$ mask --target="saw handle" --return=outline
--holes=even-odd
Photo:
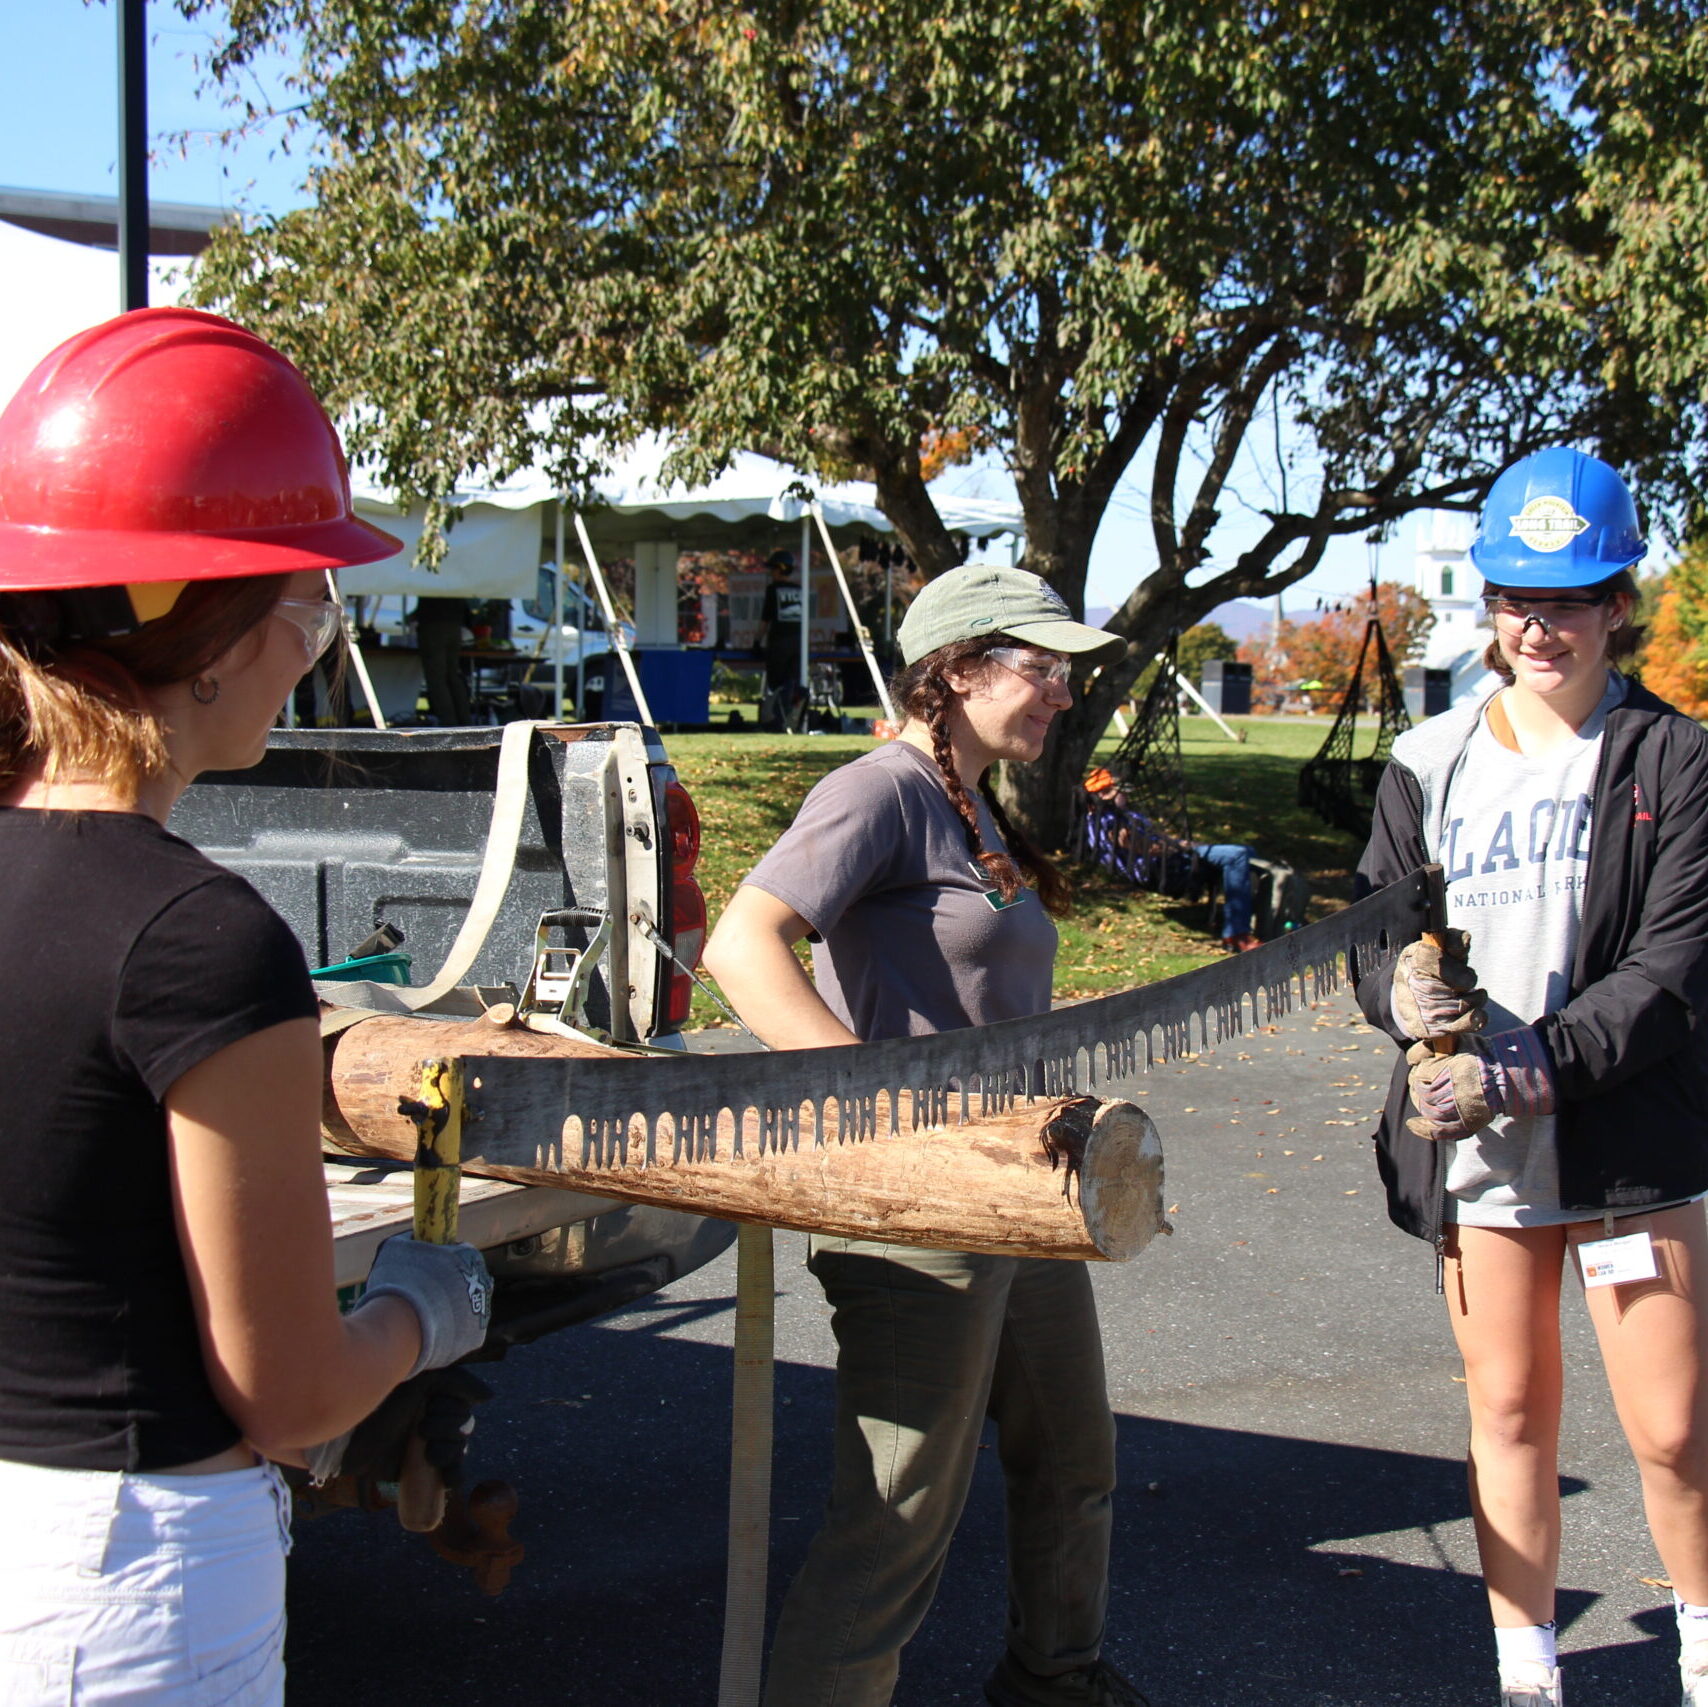
[[[413,1170],[413,1237],[426,1243],[447,1244],[457,1239],[460,1186],[460,1144],[464,1108],[461,1063],[452,1057],[421,1062],[419,1100],[401,1102],[399,1111],[414,1120],[417,1130],[417,1147]],[[426,1457],[426,1442],[417,1431],[407,1441],[399,1474],[397,1510],[401,1527],[416,1534],[437,1531],[445,1516],[447,1492],[442,1476]]]
[[[1446,897],[1444,868],[1438,863],[1431,863],[1423,868],[1426,874],[1425,897],[1427,919],[1444,927],[1446,918]],[[1428,1046],[1434,1054],[1442,1056],[1450,1055],[1456,1052],[1457,1042],[1455,1035],[1428,1038]],[[1423,940],[1443,954],[1449,952],[1444,929],[1425,929],[1420,934]]]
[[[1434,1036],[1427,1040],[1429,1048],[1436,1055],[1445,1056],[1455,1054],[1457,1046],[1457,1039],[1455,1035]],[[1443,933],[1432,931],[1424,931],[1421,938],[1442,953],[1447,953],[1447,944]]]

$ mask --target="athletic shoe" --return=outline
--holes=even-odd
[[[984,1684],[985,1699],[993,1707],[1150,1707],[1146,1697],[1130,1682],[1105,1661],[1099,1660],[1087,1668],[1050,1676],[1034,1675],[1007,1653]]]
[[[1262,941],[1255,933],[1249,932],[1236,936],[1222,938],[1222,946],[1225,952],[1236,953],[1252,950],[1263,946]]]
[[[1682,1707],[1708,1707],[1708,1640],[1698,1640],[1684,1645],[1680,1660],[1682,1687]]]
[[[1549,1668],[1535,1662],[1524,1662],[1510,1668],[1502,1668],[1500,1707],[1560,1707],[1563,1702],[1561,1675],[1557,1667]]]

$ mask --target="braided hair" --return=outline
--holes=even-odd
[[[976,783],[1008,850],[985,848],[978,811],[954,765],[948,715],[956,697],[948,681],[949,674],[977,673],[987,652],[1017,643],[1007,635],[995,634],[949,643],[903,669],[891,683],[892,700],[907,719],[923,723],[930,736],[933,756],[950,800],[963,822],[974,862],[985,871],[1006,906],[1020,896],[1026,878],[1036,887],[1045,910],[1055,917],[1065,916],[1071,905],[1071,886],[1054,864],[1014,825],[997,798],[987,770]]]

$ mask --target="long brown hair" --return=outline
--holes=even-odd
[[[1005,905],[1012,902],[1022,893],[1023,875],[1035,885],[1044,908],[1054,917],[1063,917],[1071,907],[1071,886],[1050,860],[1012,823],[997,798],[987,770],[976,782],[1008,851],[985,848],[978,812],[954,766],[948,714],[956,698],[947,676],[991,669],[984,656],[995,648],[1019,644],[1013,638],[999,633],[950,643],[903,669],[891,683],[892,700],[907,719],[920,721],[930,733],[933,755],[947,794],[963,822],[974,861],[988,874]]]
[[[1617,667],[1639,651],[1646,636],[1646,626],[1633,621],[1627,621],[1623,626],[1610,632],[1607,639],[1606,654],[1608,662]],[[1516,675],[1502,652],[1498,630],[1488,643],[1483,656],[1484,667],[1499,676],[1505,684],[1512,685]],[[1639,590],[1634,575],[1628,569],[1620,572],[1605,583],[1606,590],[1613,594],[1628,594],[1632,601],[1632,617],[1636,612]],[[1500,591],[1491,587],[1490,592]]]
[[[57,607],[52,594],[0,596],[0,787],[39,765],[48,782],[73,775],[101,782],[122,797],[134,800],[144,782],[168,766],[164,726],[148,704],[147,691],[197,678],[270,615],[289,583],[286,574],[190,582],[168,612],[128,634],[111,639],[65,642],[57,637]]]

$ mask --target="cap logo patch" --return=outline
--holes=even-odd
[[[1045,583],[1040,583],[1039,594],[1040,601],[1062,617],[1071,619],[1071,613],[1066,602],[1057,590]]]
[[[1569,501],[1556,495],[1532,498],[1511,521],[1511,533],[1533,550],[1549,554],[1564,549],[1591,524],[1574,511]]]

